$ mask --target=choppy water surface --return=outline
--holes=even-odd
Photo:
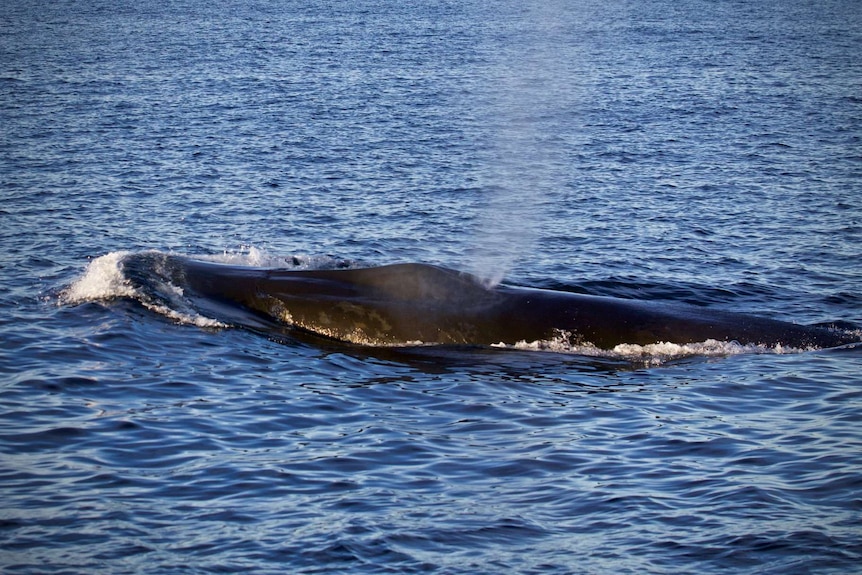
[[[856,2],[682,2],[422,3],[317,1],[208,3],[6,3],[0,7],[0,239],[0,568],[5,573],[347,572],[526,573],[849,573],[862,562],[862,347],[791,353],[739,348],[639,349],[596,356],[569,350],[454,348],[380,349],[257,334],[142,303],[110,265],[121,253],[154,250],[259,266],[316,267],[403,262],[436,263],[520,284],[621,297],[679,301],[809,324],[841,321],[848,330],[862,327],[862,188],[862,11]]]

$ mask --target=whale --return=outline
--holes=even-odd
[[[338,341],[368,346],[404,346],[438,344],[482,346],[556,340],[610,350],[621,344],[696,343],[711,340],[751,345],[805,349],[836,347],[860,341],[852,331],[822,326],[809,326],[763,317],[675,302],[629,299],[502,284],[487,286],[480,278],[460,271],[422,263],[404,263],[364,268],[303,270],[241,266],[177,255],[140,254],[128,256],[122,265],[129,279],[150,284],[155,270],[162,280],[176,286],[196,309],[243,326],[273,325]]]

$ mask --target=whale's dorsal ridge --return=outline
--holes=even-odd
[[[372,268],[360,268],[349,270],[339,270],[325,275],[332,279],[338,278],[370,290],[378,295],[403,301],[414,301],[426,303],[430,301],[439,301],[454,302],[489,297],[489,292],[475,276],[461,272],[428,264],[404,263]]]

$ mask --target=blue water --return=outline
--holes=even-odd
[[[310,267],[422,262],[472,271],[494,281],[615,296],[684,302],[810,324],[841,321],[850,330],[862,326],[862,9],[856,0],[718,1],[430,2],[286,0],[275,2],[42,2],[0,3],[0,569],[5,573],[852,573],[862,564],[862,347],[813,351],[724,349],[695,353],[643,348],[599,356],[524,348],[392,349],[285,341],[210,322],[183,309],[154,308],[129,291],[114,264],[122,253],[155,250],[246,264]]]

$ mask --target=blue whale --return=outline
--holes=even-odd
[[[166,280],[181,288],[185,297],[197,308],[229,322],[252,324],[249,318],[342,341],[365,345],[404,346],[418,344],[488,345],[561,339],[575,345],[589,345],[609,350],[619,344],[694,343],[710,340],[805,349],[834,347],[859,341],[859,337],[845,330],[802,325],[743,314],[674,303],[634,300],[504,285],[489,287],[474,276],[442,267],[411,263],[360,269],[306,270],[273,269],[230,265],[181,256],[149,253],[128,255],[121,264],[128,277],[144,284],[156,270]]]

